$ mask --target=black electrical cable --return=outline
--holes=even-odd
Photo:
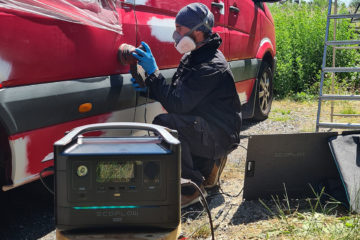
[[[204,205],[209,215],[210,227],[211,227],[212,239],[216,239],[214,237],[214,230],[211,215],[208,205],[204,196],[201,190],[195,183],[190,180],[181,178],[181,185],[191,185],[195,186],[198,191],[200,192],[202,199],[204,202],[203,207]],[[234,198],[238,197],[243,192],[243,188],[241,188],[239,192],[237,194],[233,195],[230,194],[225,192],[224,191],[221,186],[220,182],[220,178],[218,182],[218,188],[219,186],[220,193],[216,193],[209,196],[210,197],[218,195],[224,195],[229,197]],[[243,148],[247,151],[247,148],[239,144],[236,145],[239,146]],[[242,138],[248,138],[251,136],[249,135],[241,135],[245,137]],[[200,215],[202,212],[199,214]],[[183,217],[185,214],[182,216]]]
[[[147,89],[146,95],[146,99],[144,113],[144,122],[147,123],[147,107],[149,95],[149,89]]]
[[[246,150],[247,152],[247,148],[246,147],[239,144],[237,145],[239,146]]]
[[[241,188],[239,192],[237,194],[233,195],[230,194],[225,192],[222,188],[220,184],[220,180],[219,182],[219,190],[220,192],[215,193],[208,196],[209,197],[211,197],[219,195],[224,195],[231,198],[235,198],[239,196],[240,196],[241,192],[242,194],[243,188]]]
[[[147,89],[146,102],[145,102],[144,117],[144,122],[147,123],[147,107],[149,95],[149,89]],[[148,136],[150,136],[150,131],[148,131]]]
[[[246,139],[250,138],[251,135],[240,135],[240,139]],[[241,147],[247,151],[247,148],[244,146],[240,144],[236,144],[236,145]]]
[[[204,210],[200,210],[202,211],[188,211],[181,215],[181,217],[184,217],[185,215],[199,213],[200,214],[204,212]]]
[[[134,11],[135,25],[135,43],[137,47],[138,45],[138,41],[137,37],[138,29],[137,18],[135,6],[135,1],[133,7]],[[144,113],[144,123],[147,123],[147,116],[146,118],[147,110],[147,106],[149,95],[149,89],[147,89],[146,92],[146,99]],[[135,109],[134,113],[133,122],[135,122],[135,118],[136,112],[138,101],[139,94],[137,92],[136,96],[136,100]],[[150,135],[150,133],[148,130],[148,135]]]
[[[134,1],[133,8],[134,15],[135,21],[135,44],[137,47],[137,18],[135,8],[135,3]],[[137,92],[136,91],[135,105],[134,107],[133,122],[135,122],[137,109],[139,93]],[[133,129],[132,129],[130,134],[132,135],[133,133]]]
[[[220,178],[219,178],[218,182],[220,193],[221,191],[220,195],[224,195],[232,198],[236,198],[237,197],[242,193],[243,189],[242,187],[241,189],[237,194],[233,195],[230,194],[225,192],[224,191],[221,186],[220,182]],[[241,145],[242,144],[237,144],[237,146],[239,146],[246,150],[247,152],[247,148],[246,147]],[[251,136],[249,135],[240,135],[244,138],[248,138]],[[212,196],[219,195],[217,192],[216,194],[210,195]]]
[[[239,138],[240,136],[240,139],[247,138],[248,138],[252,135],[246,135],[240,134]]]
[[[147,107],[149,95],[149,89],[147,89],[146,92],[146,97],[145,97],[146,99],[144,107],[145,108],[144,111],[144,123],[147,123]],[[133,122],[135,122],[136,118],[137,107],[138,105],[139,93],[136,93],[135,106],[134,105],[135,110],[134,108]],[[148,135],[150,135],[150,131],[148,131]],[[131,130],[131,135],[133,132],[133,130]]]
[[[40,177],[40,179],[45,188],[52,194],[54,195],[54,191],[50,189],[44,181],[42,176],[43,172],[50,171],[54,172],[54,167],[52,166],[50,167],[48,167],[40,171],[39,175]]]
[[[225,192],[224,191],[221,186],[220,181],[219,182],[219,189],[222,195],[224,195],[232,198],[236,198],[237,197],[242,193],[243,189],[242,187],[241,189],[237,194],[233,195],[230,194]]]
[[[134,109],[133,122],[135,122],[136,114],[137,110],[138,98],[138,93],[136,93],[136,96]],[[133,135],[133,130],[132,128],[130,134]]]
[[[209,217],[210,227],[211,228],[212,240],[215,240],[213,224],[210,210],[205,197],[201,190],[199,186],[190,180],[189,179],[185,179],[181,178],[181,184],[182,186],[187,185],[191,185],[195,187],[200,194],[202,201],[203,206],[204,206],[207,212]]]
[[[220,177],[218,181],[218,185],[220,192],[221,193],[216,193],[209,196],[210,197],[212,197],[218,195],[224,195],[232,198],[236,198],[237,197],[242,193],[243,189],[242,187],[239,192],[237,194],[233,195],[230,194],[225,192],[222,188],[220,182]],[[239,146],[243,148],[247,151],[247,148],[239,144],[236,145]],[[251,136],[249,135],[241,135],[246,137],[244,138],[248,138]]]

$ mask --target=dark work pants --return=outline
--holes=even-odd
[[[160,114],[154,119],[153,124],[155,124],[170,128],[178,131],[179,139],[181,143],[181,176],[186,179],[190,179],[198,185],[202,183],[205,177],[209,175],[216,159],[226,154],[226,151],[221,146],[221,139],[217,138],[208,123],[203,118],[196,116],[170,113],[168,114]],[[191,190],[182,190],[183,194],[191,194]]]

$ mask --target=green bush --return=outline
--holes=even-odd
[[[281,98],[303,92],[309,94],[318,94],[324,45],[327,14],[327,1],[317,0],[316,2],[308,3],[294,4],[290,2],[283,4],[268,4],[275,22],[277,55],[277,67],[274,79],[274,91],[276,96]],[[358,65],[359,54],[356,50],[337,50],[336,55],[336,66],[347,67]],[[343,73],[335,75],[337,80],[336,87],[347,90],[356,89],[359,84],[359,79],[357,73]],[[337,20],[337,40],[348,40],[354,38],[354,30],[350,23],[350,19]],[[327,58],[327,67],[332,66],[332,47],[328,47]],[[333,40],[333,20],[331,20],[329,36],[329,40]],[[325,86],[325,90],[329,90],[331,81],[328,81],[331,75],[326,75],[327,80]],[[338,11],[343,13],[348,11],[343,4]]]
[[[317,98],[313,95],[308,93],[302,92],[296,92],[298,93],[291,94],[290,100],[291,99],[298,102],[312,101],[313,100]]]

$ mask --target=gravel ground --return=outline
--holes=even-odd
[[[246,156],[246,150],[248,143],[247,136],[251,135],[268,134],[276,134],[306,132],[312,132],[315,130],[316,110],[316,103],[302,103],[302,104],[286,101],[278,102],[274,101],[270,116],[267,120],[260,122],[253,122],[245,120],[243,123],[241,145],[228,156],[228,161],[223,173],[221,183],[221,188],[226,194],[219,194],[220,190],[216,189],[209,193],[210,197],[207,198],[214,222],[215,236],[217,240],[221,239],[225,240],[232,239],[259,239],[265,224],[265,226],[271,227],[272,222],[267,211],[259,201],[243,201],[242,194]],[[183,235],[192,239],[211,239],[209,225],[207,215],[200,204],[188,208],[183,211],[182,226]]]
[[[53,201],[53,195],[46,190],[39,181],[37,181],[7,192],[0,192],[0,240],[10,240],[41,239],[50,232],[54,230]],[[51,185],[51,176],[46,181]],[[55,238],[47,238],[51,240]]]
[[[244,165],[246,158],[246,150],[248,142],[246,136],[257,134],[290,133],[309,131],[314,131],[316,108],[316,104],[298,104],[291,102],[284,101],[280,102],[275,101],[269,119],[256,123],[248,121],[244,121],[242,131],[241,147],[232,152],[228,158],[228,162],[225,168],[222,176],[221,185],[224,192],[228,194],[219,194],[219,190],[215,190],[209,193],[208,200],[214,220],[215,232],[216,239],[256,239],[261,230],[258,226],[265,220],[267,224],[271,224],[266,211],[258,201],[243,201],[242,196],[242,191],[244,176]],[[0,195],[0,199],[7,198],[8,204],[3,209],[1,214],[0,239],[39,239],[46,240],[55,239],[52,195],[47,192],[41,185],[41,183],[33,183],[6,193],[4,197]],[[190,239],[210,239],[207,217],[206,213],[199,214],[203,211],[202,205],[198,204],[183,210],[182,229],[184,236],[188,237],[194,233]],[[200,231],[194,231],[200,228]]]

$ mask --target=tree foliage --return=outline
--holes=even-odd
[[[359,5],[360,4],[360,0],[352,0],[349,5],[349,7],[350,7],[355,10]]]
[[[313,94],[317,94],[320,80],[324,45],[327,16],[327,9],[328,1],[324,0],[317,0],[311,3],[291,4],[293,3],[278,4],[271,4],[270,8],[275,22],[277,54],[277,67],[274,79],[275,85],[274,89],[275,93],[278,97],[284,97],[295,93],[304,92]],[[337,50],[336,55],[336,65],[343,67],[355,66],[360,58],[359,53],[355,50]],[[354,38],[354,28],[352,27],[349,19],[337,20],[337,25],[336,40],[349,40]],[[341,74],[337,74],[338,86],[353,87],[358,84],[357,74],[351,73],[345,73]],[[327,58],[327,67],[332,66],[332,47],[328,47]],[[333,40],[333,25],[334,21],[332,19],[329,35],[329,40]],[[340,5],[338,12],[347,12],[345,5]],[[326,84],[329,85],[329,75],[326,75],[327,79]]]

